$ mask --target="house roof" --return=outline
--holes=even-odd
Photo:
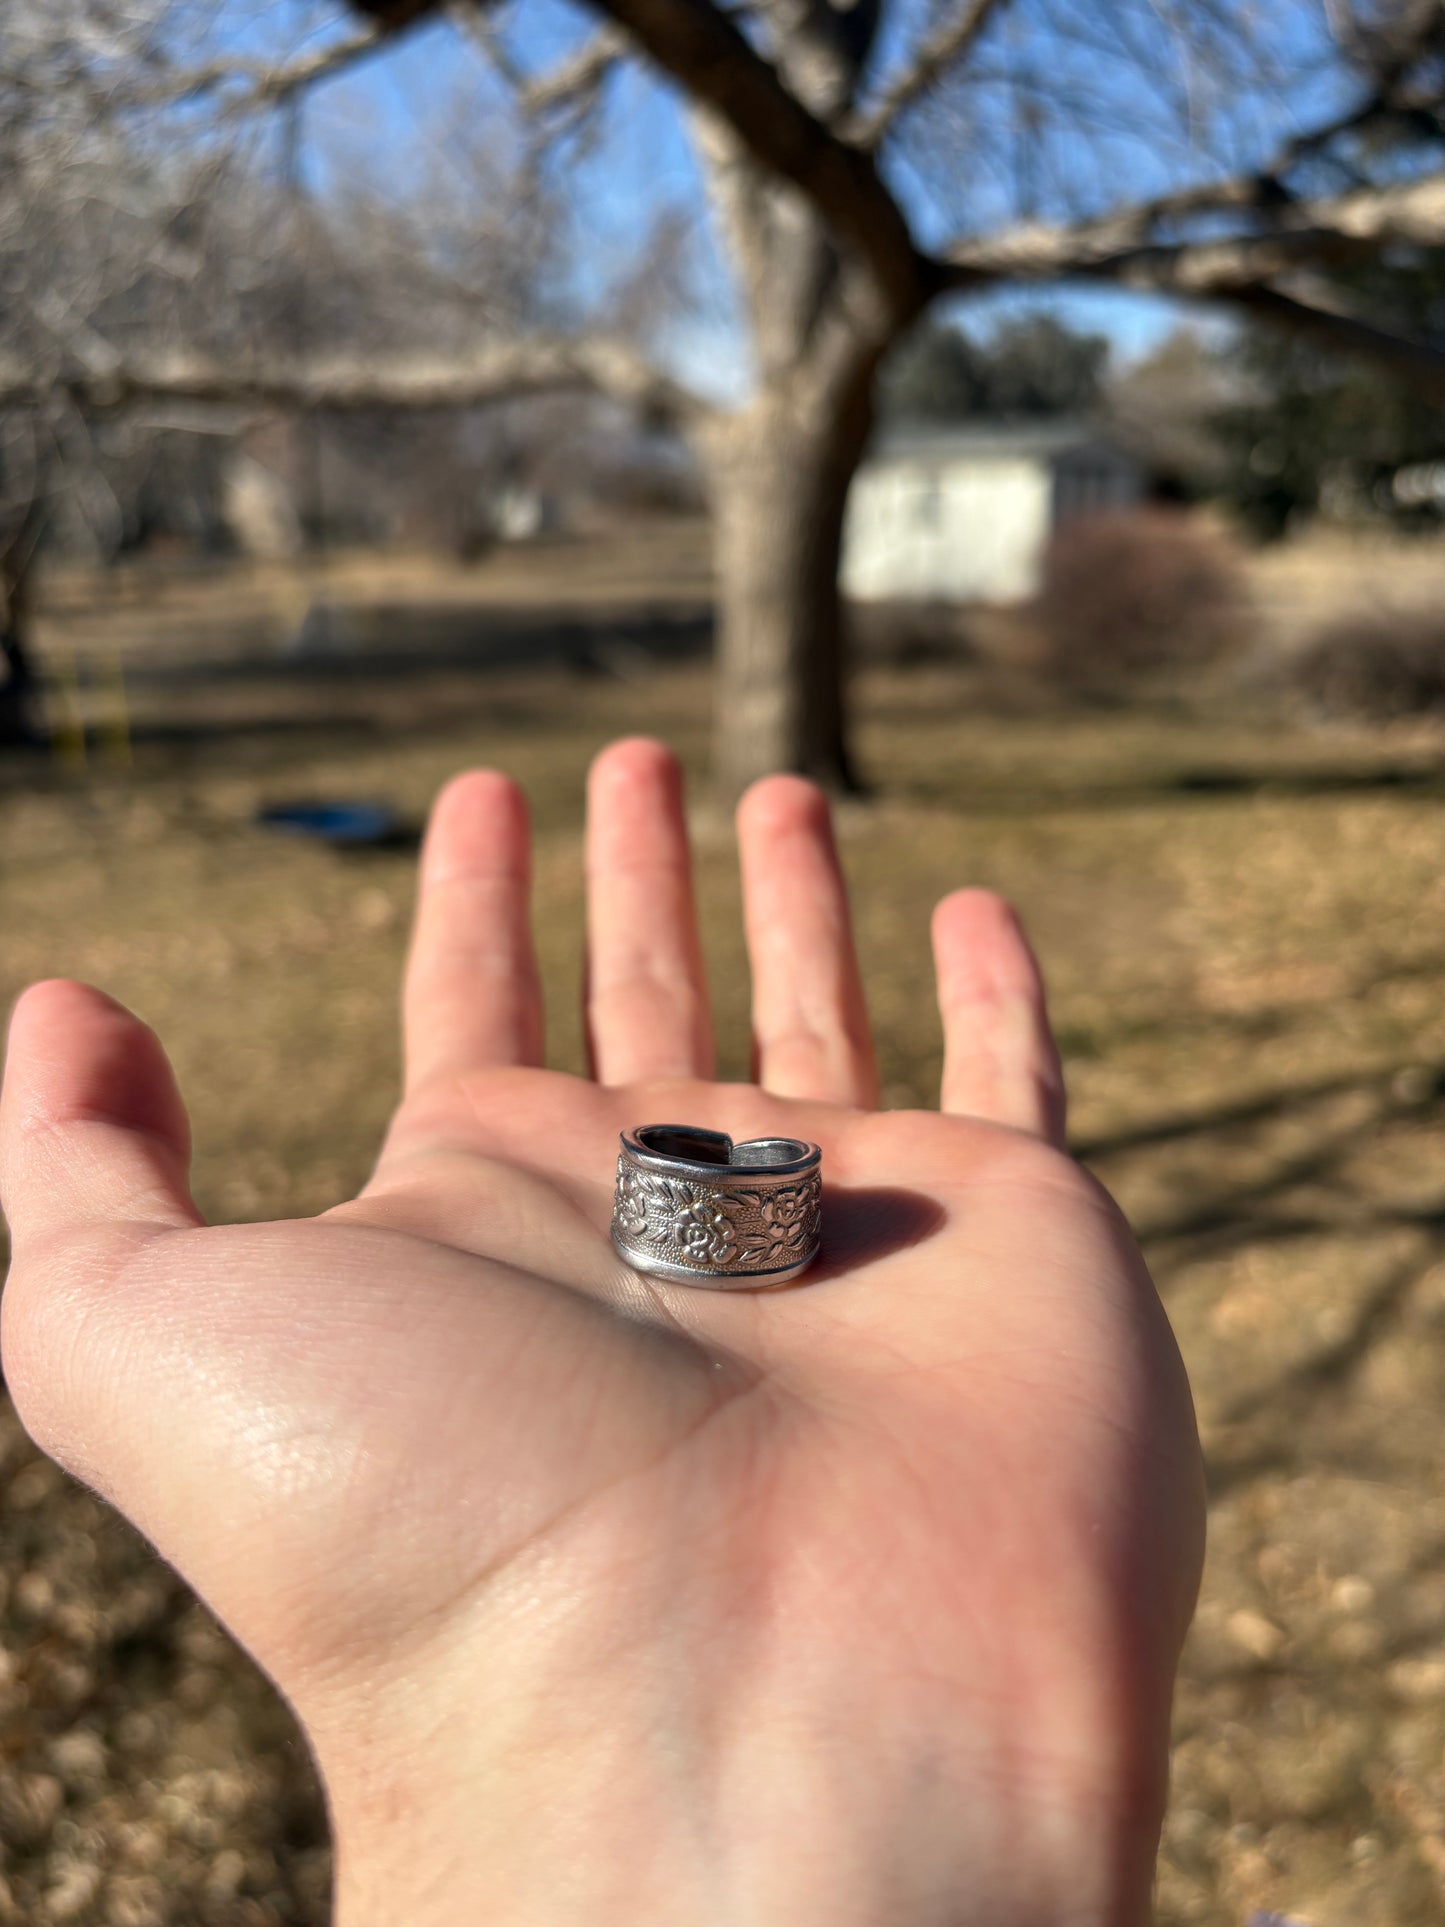
[[[875,437],[865,460],[870,463],[915,459],[987,460],[1024,457],[1053,460],[1065,454],[1094,449],[1127,459],[1112,438],[1097,425],[1081,419],[1052,417],[1033,420],[986,418],[963,422],[901,422],[885,428]]]

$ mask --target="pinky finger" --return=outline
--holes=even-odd
[[[942,900],[934,913],[932,935],[945,1046],[941,1101],[944,1112],[970,1115],[1034,1134],[1061,1148],[1065,1140],[1065,1094],[1059,1056],[1049,1022],[1041,972],[1015,912],[1003,899],[983,890],[961,890]]]

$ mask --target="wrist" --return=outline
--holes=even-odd
[[[449,1927],[468,1919],[499,1927],[705,1927],[742,1921],[758,1927],[961,1927],[1140,1927],[1148,1920],[1161,1802],[1162,1766],[1140,1796],[1107,1770],[1108,1743],[1083,1770],[1020,1763],[1020,1748],[1001,1749],[988,1733],[941,1727],[922,1706],[889,1736],[865,1708],[817,1713],[761,1695],[750,1717],[747,1692],[702,1701],[656,1677],[642,1692],[615,1661],[601,1673],[556,1676],[528,1691],[525,1671],[493,1652],[484,1664],[410,1670],[403,1687],[384,1682],[347,1692],[311,1727],[331,1806],[337,1854],[336,1927]]]
[[[393,1766],[330,1780],[336,1847],[335,1927],[455,1927],[458,1921],[486,1922],[489,1927],[759,1927],[1016,1927],[1141,1927],[1149,1918],[1157,1827],[1120,1827],[1115,1817],[1010,1805],[961,1794],[972,1814],[911,1816],[896,1798],[826,1810],[790,1797],[782,1783],[761,1774],[755,1805],[767,1809],[741,1836],[690,1795],[679,1801],[675,1790],[632,1804],[633,1775],[606,1786],[608,1750],[581,1772],[536,1771],[502,1760],[477,1774],[470,1758],[440,1747],[430,1778]]]

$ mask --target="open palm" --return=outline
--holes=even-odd
[[[1012,916],[996,899],[966,891],[940,905],[933,931],[946,1043],[943,1114],[876,1112],[872,1051],[825,805],[807,785],[780,778],[755,788],[739,812],[759,1082],[716,1084],[676,765],[656,744],[627,742],[594,766],[589,817],[589,1020],[597,1082],[541,1070],[541,1008],[528,934],[525,806],[509,782],[484,773],[453,783],[432,817],[406,992],[407,1088],[373,1179],[359,1198],[309,1221],[206,1228],[187,1196],[185,1115],[154,1037],[109,1000],[71,983],[36,987],[18,1008],[0,1125],[0,1169],[16,1250],[4,1308],[5,1368],[23,1417],[45,1449],[111,1496],[195,1584],[294,1701],[316,1748],[337,1817],[345,1920],[1123,1921],[1143,1917],[1162,1794],[1170,1685],[1198,1577],[1202,1511],[1189,1395],[1165,1320],[1122,1219],[1059,1147],[1063,1103],[1036,970]],[[819,1264],[786,1288],[710,1292],[644,1279],[619,1260],[607,1234],[618,1133],[653,1121],[806,1138],[823,1146],[824,1234]]]

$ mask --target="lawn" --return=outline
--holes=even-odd
[[[1023,909],[1045,961],[1070,1077],[1075,1145],[1119,1195],[1142,1235],[1195,1384],[1212,1489],[1210,1565],[1178,1697],[1174,1792],[1159,1881],[1162,1921],[1226,1927],[1273,1908],[1319,1927],[1396,1927],[1445,1915],[1445,768],[1438,736],[1313,733],[1242,691],[1072,706],[974,669],[870,669],[858,688],[860,757],[877,791],[839,814],[889,1104],[932,1101],[940,1050],[926,979],[928,908],[961,881],[1001,888]],[[364,1178],[393,1095],[397,1064],[393,1001],[412,887],[406,847],[340,855],[258,827],[257,807],[294,796],[375,796],[414,823],[447,773],[477,761],[505,767],[530,787],[537,828],[536,914],[554,1063],[579,1068],[580,806],[588,756],[615,734],[642,729],[667,737],[692,769],[704,929],[728,1075],[745,1065],[747,986],[729,825],[705,791],[708,675],[690,656],[647,669],[634,632],[689,634],[707,591],[687,558],[672,573],[592,555],[538,574],[503,562],[447,607],[514,637],[556,617],[548,582],[567,581],[575,632],[553,660],[474,672],[449,629],[410,676],[384,664],[303,673],[256,651],[294,603],[269,580],[64,585],[53,593],[47,655],[122,642],[131,674],[130,762],[113,727],[90,761],[0,769],[0,998],[51,972],[97,980],[158,1026],[194,1108],[197,1194],[210,1215],[238,1220],[324,1208]],[[7,1410],[0,1438],[0,1922],[259,1927],[326,1919],[325,1829],[300,1745],[272,1693],[122,1524],[33,1453]],[[389,585],[385,629],[403,641],[422,619],[404,582]],[[203,676],[184,646],[207,635]]]

